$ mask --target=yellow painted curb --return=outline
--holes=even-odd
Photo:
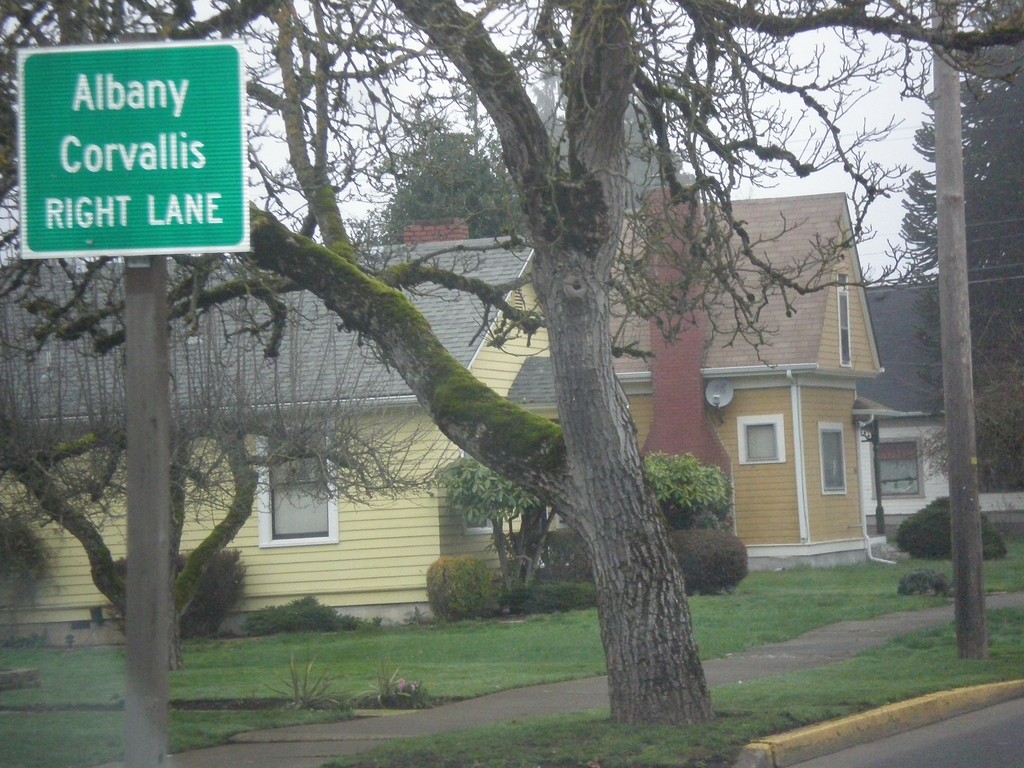
[[[1024,696],[1024,679],[936,693],[886,706],[863,713],[811,726],[755,742],[744,748],[735,764],[736,768],[783,768],[859,744],[873,741],[940,721],[944,719]]]

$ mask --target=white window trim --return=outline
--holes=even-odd
[[[331,488],[327,501],[328,532],[326,536],[298,538],[273,539],[273,518],[269,471],[267,467],[261,467],[258,480],[257,501],[259,524],[259,545],[260,549],[325,545],[339,543],[339,519],[337,495]]]
[[[823,495],[846,495],[848,491],[846,445],[844,424],[836,422],[819,422],[818,426],[819,442],[819,461],[821,477],[821,487]],[[824,436],[825,432],[838,432],[840,435],[842,454],[843,483],[842,488],[826,488]]]
[[[780,464],[786,462],[785,438],[785,423],[783,414],[772,414],[770,415],[738,417],[737,422],[740,464],[750,465],[767,464]],[[758,425],[771,425],[775,428],[776,457],[771,459],[748,459],[747,452],[746,427]]]
[[[906,436],[908,437],[894,437],[881,440],[878,448],[886,444],[910,443],[915,446],[915,455],[917,471],[917,485],[918,489],[916,493],[894,493],[883,491],[882,495],[883,499],[899,500],[904,499],[917,499],[926,497],[925,487],[924,458],[922,451],[922,441],[916,437]],[[872,481],[871,498],[876,499],[875,484]]]

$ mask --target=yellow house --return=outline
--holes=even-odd
[[[794,558],[821,564],[863,559],[868,541],[860,512],[858,448],[860,437],[853,415],[858,381],[876,376],[881,371],[855,247],[851,244],[820,278],[821,289],[789,298],[789,303],[770,301],[761,318],[769,334],[761,348],[740,344],[709,343],[702,367],[707,402],[719,398],[713,423],[730,459],[735,495],[735,525],[756,567],[775,567]],[[778,267],[805,259],[819,241],[847,241],[851,227],[844,194],[745,201],[735,207],[753,238],[764,238],[763,253]]]
[[[353,503],[311,492],[301,462],[289,462],[272,470],[262,469],[254,511],[227,548],[240,550],[246,570],[241,613],[311,595],[348,614],[399,620],[412,616],[414,607],[425,605],[425,572],[443,554],[472,554],[490,558],[490,529],[469,529],[445,506],[433,484],[425,484],[398,498],[382,496]],[[256,354],[237,364],[248,375],[265,375],[286,386],[286,407],[303,406],[307,418],[315,413],[316,399],[337,396],[337,387],[356,366],[370,370],[358,399],[368,427],[396,439],[413,474],[428,475],[460,454],[433,425],[398,375],[377,363],[355,335],[339,332],[336,321],[311,296],[284,297],[306,325],[286,331],[279,356],[270,364]],[[106,598],[93,585],[87,558],[76,537],[52,523],[41,529],[49,557],[48,575],[36,591],[32,602],[12,610],[0,600],[0,624],[27,636],[45,633],[51,643],[62,644],[70,633],[75,643],[118,640],[119,634],[109,621]],[[507,394],[524,360],[545,347],[543,339],[508,338],[500,350],[487,342],[493,312],[488,315],[479,301],[457,292],[432,286],[413,298],[449,351],[474,374],[500,394]],[[493,285],[517,286],[529,265],[530,250],[505,247],[492,240],[467,240],[464,234],[457,248],[412,242],[407,255],[415,259],[428,256],[443,268],[470,274]],[[189,505],[179,551],[187,552],[197,547],[219,519],[214,511],[198,503]],[[114,559],[125,556],[124,519],[115,514],[96,521]],[[521,303],[527,301],[513,288],[508,300]],[[254,443],[267,440],[254,433]]]
[[[826,565],[863,560],[867,555],[868,540],[860,511],[860,467],[858,461],[859,434],[853,414],[858,382],[878,375],[880,368],[854,244],[846,245],[851,228],[844,194],[738,201],[734,203],[734,218],[743,222],[758,257],[782,271],[805,264],[803,279],[819,289],[804,293],[768,288],[767,302],[758,315],[760,335],[757,347],[734,334],[733,306],[724,297],[715,304],[716,317],[699,316],[668,344],[653,325],[635,327],[629,340],[654,353],[649,364],[630,358],[620,363],[619,377],[629,398],[643,449],[648,452],[692,453],[707,464],[718,464],[732,478],[734,490],[733,527],[747,546],[751,568],[771,569],[799,564]],[[516,401],[544,412],[552,410],[553,393],[545,359],[528,360],[510,396]],[[816,248],[825,243],[845,244],[822,272]]]
[[[789,296],[788,306],[771,295],[760,316],[765,341],[758,348],[708,330],[716,323],[702,322],[668,345],[649,327],[639,327],[638,340],[655,352],[651,363],[624,359],[617,373],[630,402],[641,443],[647,451],[693,452],[706,462],[720,464],[734,480],[734,529],[747,545],[753,567],[780,567],[800,562],[827,564],[863,559],[866,555],[853,410],[858,381],[878,374],[879,366],[854,246],[827,272],[818,291]],[[346,613],[402,619],[425,602],[425,571],[441,554],[488,553],[489,529],[468,529],[448,510],[434,487],[427,486],[401,497],[348,503],[302,495],[302,479],[263,471],[256,509],[229,546],[241,551],[246,570],[243,612],[310,594]],[[443,342],[477,377],[514,401],[556,417],[544,333],[531,340],[513,336],[499,349],[486,343],[489,319],[478,302],[445,290],[432,290],[415,298]],[[69,629],[78,642],[113,636],[102,624],[106,601],[92,584],[82,547],[71,535],[51,525],[45,529],[52,567],[33,604],[0,616],[0,621],[16,621],[22,634],[48,631],[52,642],[63,642]],[[764,258],[779,267],[807,259],[817,241],[845,237],[851,227],[843,194],[737,202],[735,208]],[[425,473],[459,454],[427,419],[399,378],[385,370],[375,384],[373,420],[417,437],[409,459]],[[509,294],[512,301],[530,306],[529,252],[460,239],[457,246],[413,245],[414,256],[436,251],[454,265],[494,284],[523,285]],[[347,359],[358,339],[337,332],[327,316],[318,320],[317,354]],[[180,551],[192,550],[216,521],[199,509],[190,511]],[[103,533],[116,558],[125,554],[122,521],[114,517],[103,523]],[[301,382],[302,352],[283,350],[289,376]]]

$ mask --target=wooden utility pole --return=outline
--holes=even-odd
[[[126,368],[128,539],[125,624],[127,669],[125,736],[125,768],[157,768],[165,763],[168,741],[169,705],[169,633],[171,626],[169,476],[170,450],[169,377],[166,293],[167,266],[165,256],[126,258]]]
[[[970,318],[966,250],[962,133],[959,73],[937,49],[934,56],[937,217],[942,361],[947,444],[957,647],[960,659],[987,658],[988,648],[985,608],[983,560],[977,469]],[[936,0],[936,29],[954,31],[957,26],[956,0]]]

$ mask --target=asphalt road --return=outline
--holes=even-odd
[[[1024,699],[1018,699],[943,721],[909,732],[798,764],[791,768],[1024,768]]]

